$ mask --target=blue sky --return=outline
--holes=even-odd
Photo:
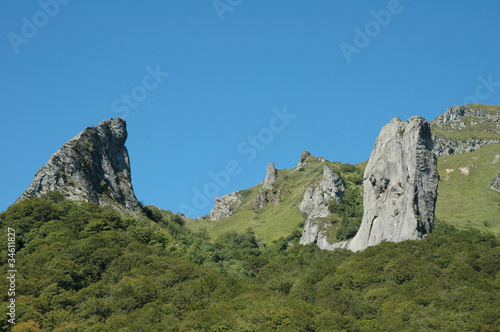
[[[129,136],[126,144],[130,153],[134,189],[140,201],[194,217],[208,213],[214,197],[253,186],[264,179],[267,162],[274,161],[277,168],[290,168],[296,165],[303,149],[329,160],[356,163],[368,158],[380,128],[396,115],[404,120],[416,114],[431,120],[452,106],[475,100],[488,104],[500,104],[500,40],[500,1],[409,1],[276,1],[223,0],[217,1],[85,1],[53,0],[29,1],[5,0],[0,3],[0,101],[1,105],[0,140],[0,210],[6,209],[28,186],[34,175],[63,144],[88,126],[94,126],[104,119],[119,116],[127,120]]]

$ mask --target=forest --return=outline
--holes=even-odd
[[[473,229],[458,229],[441,220],[436,221],[433,233],[420,241],[386,242],[357,253],[345,250],[321,251],[313,244],[302,246],[298,244],[301,232],[300,225],[291,235],[269,243],[262,242],[250,228],[240,232],[227,232],[211,239],[203,229],[195,232],[187,227],[183,218],[173,213],[150,206],[144,206],[145,219],[123,217],[110,207],[101,207],[93,203],[77,203],[53,192],[41,198],[28,199],[13,205],[0,215],[1,243],[8,243],[8,228],[16,230],[16,325],[8,323],[9,279],[2,278],[0,284],[2,301],[0,325],[1,331],[134,331],[476,331],[500,331],[500,242],[497,236]],[[3,271],[7,271],[7,254],[2,254],[1,261]]]

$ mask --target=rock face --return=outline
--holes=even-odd
[[[227,194],[219,198],[214,198],[214,208],[210,211],[209,218],[211,220],[220,220],[228,217],[234,214],[237,208],[241,205],[242,201],[242,195],[238,192],[232,192],[234,193]]]
[[[304,227],[303,233],[300,242],[302,244],[316,243],[322,249],[332,249],[341,245],[339,244],[330,244],[327,239],[326,236],[315,221],[318,218],[328,217],[330,214],[328,207],[331,201],[340,202],[345,191],[345,188],[339,175],[325,165],[323,169],[323,178],[318,184],[309,187],[306,191],[303,199],[299,206],[300,211],[308,214]]]
[[[429,123],[420,117],[413,117],[405,122],[396,117],[388,124],[384,126],[379,134],[364,173],[364,213],[361,225],[355,237],[346,244],[347,248],[354,251],[358,251],[377,244],[384,240],[396,242],[412,239],[421,239],[432,230],[438,182],[439,178],[437,170],[437,157],[432,153],[433,145]]]
[[[272,192],[269,190],[261,190],[257,196],[252,203],[254,210],[259,210],[265,207],[267,203],[270,203],[276,206],[279,204],[281,197],[281,190],[278,190],[274,192]]]
[[[485,105],[472,104],[465,106],[457,106],[449,108],[446,111],[431,122],[432,126],[436,129],[441,132],[433,135],[434,146],[432,151],[439,156],[445,156],[469,152],[476,150],[485,145],[499,143],[499,139],[494,137],[488,138],[488,134],[484,135],[484,133],[490,133],[494,134],[500,132],[500,110],[496,111]],[[473,133],[478,132],[482,133],[483,138],[476,138],[472,137],[461,139],[446,136],[447,133],[462,133],[464,132]]]
[[[74,138],[63,145],[55,154],[51,156],[47,164],[38,171],[29,187],[17,201],[33,197],[38,197],[50,191],[57,191],[63,193],[70,199],[79,201],[94,202],[104,205],[122,206],[129,212],[134,213],[140,211],[141,206],[134,193],[131,181],[131,173],[128,152],[124,144],[127,138],[126,122],[119,118],[101,122],[97,127],[88,127]]]
[[[267,170],[266,177],[263,184],[262,188],[268,190],[272,189],[272,182],[273,184],[276,180],[278,176],[278,172],[273,162],[270,162],[267,166]]]
[[[500,193],[500,172],[493,180],[492,185],[491,183],[490,189],[491,189],[499,193]]]
[[[302,201],[299,206],[300,211],[307,213],[310,218],[326,217],[330,215],[328,207],[330,201],[340,202],[345,191],[343,183],[338,174],[325,165],[323,169],[323,178],[318,185],[308,188],[305,193]]]
[[[266,204],[270,202],[275,206],[279,204],[281,196],[281,190],[278,188],[277,190],[273,190],[273,184],[278,178],[278,172],[273,162],[270,162],[267,167],[266,177],[260,190],[259,189],[259,193],[252,203],[254,210],[259,210],[265,207]]]
[[[303,151],[300,158],[299,163],[298,161],[297,169],[299,169],[306,166],[307,164],[307,158],[312,155],[311,154],[309,151]]]

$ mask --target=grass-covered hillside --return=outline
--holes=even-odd
[[[187,221],[187,226],[196,231],[205,230],[212,237],[217,237],[228,231],[241,231],[250,227],[254,230],[257,238],[261,241],[269,244],[282,238],[299,234],[307,216],[299,211],[299,205],[307,188],[321,180],[323,173],[323,167],[327,164],[341,177],[346,189],[345,200],[355,202],[357,209],[357,220],[352,222],[358,225],[354,227],[356,231],[361,217],[358,212],[360,208],[362,213],[361,199],[362,191],[362,176],[366,162],[359,165],[342,164],[338,162],[331,162],[310,155],[307,159],[307,166],[285,170],[278,170],[278,179],[273,184],[273,189],[269,191],[269,202],[261,209],[256,209],[255,201],[258,195],[262,193],[260,184],[240,192],[244,199],[243,203],[235,214],[222,220],[192,219]],[[338,207],[332,206],[331,210],[335,212],[330,219],[324,221],[333,242],[339,229],[349,227],[349,234],[353,233],[349,218],[343,216],[353,211],[345,211],[345,203]]]
[[[209,238],[206,233],[192,233],[178,216],[148,206],[144,211],[151,219],[122,218],[115,210],[88,203],[79,204],[54,196],[26,200],[10,207],[0,215],[0,241],[7,244],[9,227],[16,230],[16,325],[9,323],[7,314],[9,279],[0,278],[0,331],[90,331],[101,332],[214,331],[497,331],[500,324],[500,243],[497,237],[474,230],[458,230],[441,222],[436,225],[435,231],[423,240],[398,243],[382,243],[358,253],[343,250],[321,251],[314,245],[300,246],[297,238],[291,239],[289,245],[260,245],[251,230],[221,233],[217,238]],[[8,258],[5,253],[0,260],[5,275]]]
[[[489,189],[493,179],[500,171],[500,144],[492,144],[481,148],[473,152],[438,158],[438,168],[440,176],[436,209],[436,217],[441,220],[445,220],[450,224],[461,227],[471,227],[500,234],[500,194]]]

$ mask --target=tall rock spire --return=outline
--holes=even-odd
[[[268,190],[272,188],[272,183],[275,182],[278,176],[278,172],[273,162],[271,162],[267,165],[266,176],[266,177],[263,183],[263,184],[262,188]]]
[[[355,237],[346,246],[355,252],[377,244],[384,240],[396,242],[412,239],[421,239],[432,229],[439,176],[437,170],[437,158],[432,152],[433,146],[429,123],[421,117],[413,117],[405,122],[396,117],[388,124],[384,126],[379,134],[364,173],[364,213],[361,225]]]

